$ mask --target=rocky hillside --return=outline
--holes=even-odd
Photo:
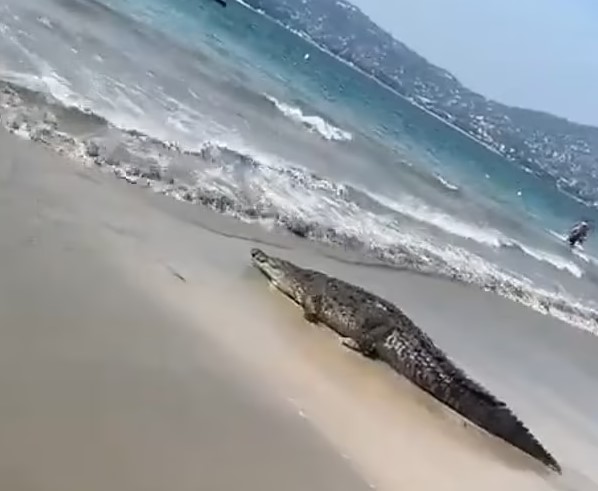
[[[598,206],[598,128],[578,124],[545,113],[511,107],[490,100],[466,88],[450,73],[433,65],[382,29],[356,7],[343,0],[244,0],[249,4],[293,29],[306,35],[323,48],[356,65],[405,97],[452,123],[508,158],[521,164],[535,173],[551,177],[562,190],[575,195],[591,205]]]

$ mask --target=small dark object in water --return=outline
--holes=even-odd
[[[174,276],[183,282],[186,282],[186,278],[184,276],[177,272],[173,270],[172,273]]]
[[[174,276],[181,281],[186,283],[187,281],[187,279],[181,274],[172,267],[168,265],[166,265],[166,267],[173,276]]]
[[[227,5],[226,1],[224,0],[213,0],[217,3],[223,7],[226,7]]]

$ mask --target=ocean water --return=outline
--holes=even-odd
[[[393,267],[406,268],[473,284],[598,334],[598,306],[595,301],[598,278],[598,249],[591,238],[584,250],[572,252],[563,244],[563,232],[581,216],[593,218],[595,213],[545,181],[493,153],[297,35],[241,3],[231,2],[225,10],[211,0],[5,0],[0,7],[0,121],[5,127],[131,182],[185,201],[300,236],[358,250]]]

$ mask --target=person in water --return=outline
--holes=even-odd
[[[568,235],[567,240],[572,248],[577,244],[583,244],[587,238],[589,234],[590,230],[590,225],[587,220],[583,220],[572,228]]]

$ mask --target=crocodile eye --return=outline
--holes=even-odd
[[[262,262],[266,261],[266,255],[263,251],[258,248],[252,248],[250,252],[252,258],[257,261]]]

